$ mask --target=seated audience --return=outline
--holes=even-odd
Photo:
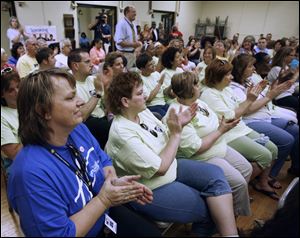
[[[241,118],[241,119],[237,126],[224,134],[224,137],[228,145],[243,155],[248,161],[252,162],[253,172],[250,181],[259,175],[258,182],[253,185],[255,189],[269,196],[274,199],[278,200],[278,196],[272,187],[268,183],[268,177],[271,167],[270,167],[273,160],[277,158],[278,151],[276,145],[269,140],[260,141],[261,135],[247,126],[243,121],[241,117],[245,114],[250,106],[256,99],[263,88],[259,85],[252,87],[248,90],[246,99],[242,103],[239,99],[233,92],[229,85],[233,77],[231,74],[232,69],[232,65],[226,61],[215,59],[206,69],[205,79],[204,82],[207,87],[201,94],[200,99],[206,103],[218,116],[220,120],[223,116],[227,120],[229,120]]]
[[[1,49],[1,70],[7,68],[7,67],[14,68],[14,66],[8,63],[8,56],[6,52],[2,47]]]
[[[271,57],[271,53],[270,51],[267,47],[267,41],[265,37],[261,37],[258,41],[257,45],[254,46],[253,50],[254,54],[256,54],[260,52],[263,52],[269,54]]]
[[[198,39],[196,42],[194,38],[195,43],[194,44],[190,44],[189,46],[189,50],[188,57],[189,61],[190,61],[197,65],[200,63],[200,56],[201,50],[200,46],[201,48],[200,42]]]
[[[9,168],[12,162],[15,158],[18,152],[21,150],[22,146],[18,136],[18,130],[19,126],[17,106],[17,99],[18,91],[20,80],[18,73],[11,68],[6,68],[1,71],[1,157],[4,161],[4,165],[7,172],[9,172]]]
[[[268,54],[261,52],[259,53],[258,53],[254,56],[256,60],[254,64],[256,72],[253,73],[250,79],[252,83],[256,84],[260,82],[263,79],[267,79],[267,76],[270,70],[271,70],[270,57]],[[272,112],[272,116],[276,118],[276,117],[280,117],[294,122],[298,125],[297,114],[292,110],[291,110],[281,107],[274,105],[272,101],[271,100],[268,104],[268,110],[269,108]],[[268,88],[267,86],[266,91]]]
[[[151,112],[155,112],[159,113],[162,117],[166,114],[169,105],[165,102],[162,86],[164,82],[164,75],[161,75],[159,72],[155,71],[155,68],[154,63],[151,56],[145,53],[144,53],[137,58],[136,64],[138,68],[139,68],[141,72],[141,76],[143,83],[143,91],[146,98],[146,103],[147,107]]]
[[[56,61],[55,57],[54,52],[53,50],[47,47],[43,47],[45,48],[40,48],[37,53],[36,58],[39,65],[38,69],[40,70],[44,70],[54,68],[55,66]]]
[[[36,55],[39,47],[38,46],[37,40],[34,38],[30,38],[26,40],[25,44],[26,50],[26,54],[20,57],[17,63],[16,68],[18,72],[21,79],[25,77],[31,72],[38,66],[38,63],[36,59]]]
[[[203,56],[203,61],[198,64],[196,68],[196,72],[198,73],[198,75],[199,78],[201,85],[205,77],[205,70],[208,65],[216,58],[216,54],[215,50],[212,46],[208,46],[204,49]]]
[[[273,84],[260,93],[258,97],[247,110],[243,117],[243,119],[247,126],[259,133],[262,133],[270,138],[270,140],[278,147],[278,157],[274,162],[269,175],[269,185],[276,189],[282,188],[281,187],[280,183],[275,180],[289,154],[291,154],[292,162],[291,168],[299,171],[299,129],[298,125],[290,124],[288,120],[274,116],[273,115],[273,110],[272,105],[269,104],[277,95],[289,88],[292,82],[287,81],[279,85],[277,82]],[[251,56],[245,54],[241,54],[232,61],[233,67],[232,73],[233,77],[233,82],[231,82],[230,86],[234,93],[242,103],[246,98],[249,79],[254,73],[254,65],[255,59]],[[258,84],[264,84],[268,82],[267,80],[261,80]]]
[[[196,74],[189,72],[173,75],[171,84],[173,92],[176,96],[176,101],[170,105],[168,112],[174,109],[177,113],[181,107],[183,111],[195,103],[198,105],[195,118],[182,129],[181,138],[177,154],[177,158],[181,157],[199,161],[202,161],[216,165],[222,169],[226,178],[230,185],[232,190],[235,216],[243,215],[246,216],[251,214],[250,204],[248,192],[248,184],[252,171],[252,166],[244,157],[235,150],[226,145],[226,141],[221,136],[226,132],[237,125],[239,119],[232,121],[227,121],[223,118],[220,123],[217,116],[205,103],[198,99],[200,94],[199,84],[199,80]]]
[[[295,49],[294,49],[290,47],[282,47],[277,53],[272,60],[272,68],[268,75],[268,79],[271,83],[275,81],[278,77],[279,73],[283,70],[287,70],[289,69],[289,65],[291,62],[295,57]],[[279,95],[275,98],[276,105],[280,106],[287,107],[294,109],[297,113],[298,120],[299,122],[299,101],[298,97],[293,95],[295,91],[295,88],[299,85],[299,81],[295,83],[290,87],[290,88]],[[299,73],[299,67],[291,72],[296,71]],[[289,77],[286,78],[289,79],[293,76],[292,75]]]
[[[20,42],[16,43],[14,43],[11,50],[11,55],[8,59],[8,64],[13,65],[15,68],[17,63],[17,62],[20,57],[25,54],[25,50],[23,44]]]
[[[155,227],[121,204],[135,201],[142,205],[152,202],[153,197],[151,189],[135,181],[141,176],[134,175],[118,178],[112,165],[112,161],[100,148],[97,142],[85,126],[81,123],[83,119],[80,110],[83,101],[76,95],[75,88],[76,81],[72,75],[61,69],[54,69],[38,72],[25,78],[20,87],[17,104],[19,115],[19,136],[24,147],[17,156],[12,166],[9,178],[8,197],[14,209],[19,215],[21,227],[25,236],[64,236],[68,237],[83,236],[103,236],[104,222],[107,213],[117,224],[117,236],[127,236],[131,234],[145,236],[151,235],[155,236],[160,234]]]
[[[255,41],[253,43],[253,39],[252,41],[251,37],[245,37],[243,41],[240,49],[239,50],[238,54],[243,54],[254,55],[253,50],[254,45]]]
[[[94,66],[94,67],[98,68],[100,63],[102,63],[104,61],[105,57],[105,52],[103,48],[103,43],[101,39],[95,39],[97,40],[93,40],[93,44],[91,49],[90,52],[89,52],[92,63]]]
[[[216,52],[216,58],[221,60],[225,60],[227,61],[229,60],[229,56],[228,58],[226,50],[225,42],[221,40],[217,40],[214,44],[213,46]]]
[[[221,170],[215,165],[184,159],[175,159],[176,154],[180,139],[182,129],[195,115],[196,105],[192,106],[187,110],[176,113],[171,109],[167,122],[168,128],[160,121],[146,108],[141,77],[136,72],[120,73],[112,82],[108,90],[107,99],[111,111],[115,114],[106,148],[107,153],[112,157],[117,173],[121,176],[128,174],[135,174],[138,170],[141,174],[141,182],[152,189],[154,198],[151,204],[141,206],[135,202],[129,203],[135,210],[144,214],[152,219],[167,222],[193,223],[192,231],[195,235],[202,236],[211,235],[213,226],[212,221],[214,221],[221,236],[237,236],[236,224],[234,218],[231,190]]]
[[[107,118],[104,107],[103,94],[103,83],[101,75],[91,76],[91,74],[93,67],[89,55],[85,50],[81,49],[76,49],[71,51],[68,57],[68,65],[72,72],[76,81],[76,91],[79,97],[84,101],[84,105],[80,109],[82,113],[83,120],[86,125],[90,131],[95,137],[102,148],[104,148],[106,142],[108,137],[108,132],[110,127],[110,123]]]
[[[55,67],[69,69],[68,64],[68,56],[70,52],[72,49],[72,47],[70,39],[67,38],[60,41],[60,53],[55,56],[56,62]]]
[[[164,66],[164,70],[161,73],[161,75],[165,75],[164,83],[163,83],[162,87],[164,91],[165,98],[167,103],[170,104],[174,98],[175,97],[171,91],[171,79],[174,74],[185,72],[179,67],[182,63],[182,57],[178,48],[172,47],[168,47],[164,52],[162,56],[162,65]]]

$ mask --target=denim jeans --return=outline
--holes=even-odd
[[[214,165],[199,161],[195,161],[187,159],[178,159],[177,176],[176,181],[162,186],[153,190],[153,202],[144,206],[133,202],[129,204],[139,212],[155,220],[167,222],[189,223],[193,223],[192,230],[196,235],[207,236],[211,235],[215,227],[210,215],[205,199],[205,197],[214,196],[218,196],[232,192],[221,168]]]
[[[270,172],[270,177],[276,177],[280,171],[288,155],[291,154],[292,160],[292,168],[299,168],[299,150],[298,146],[299,142],[299,129],[298,125],[294,124],[292,125],[288,125],[288,120],[280,118],[273,118],[271,123],[266,122],[262,121],[258,122],[251,122],[246,125],[260,133],[262,133],[269,137],[272,142],[278,147],[278,158],[272,168]]]

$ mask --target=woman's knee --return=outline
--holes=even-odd
[[[256,161],[261,168],[264,169],[270,166],[273,160],[273,153],[275,152],[272,152],[266,148],[266,149],[261,152],[260,157],[257,161]]]
[[[277,159],[278,155],[278,148],[272,141],[268,141],[265,146],[265,147],[271,154],[271,160]]]

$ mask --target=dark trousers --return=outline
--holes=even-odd
[[[107,117],[98,118],[90,116],[84,123],[88,128],[94,137],[95,137],[99,144],[102,149],[104,150],[104,148],[108,139],[109,131],[112,121],[108,121]]]
[[[123,205],[119,206],[110,208],[109,215],[117,224],[117,234],[115,234],[111,231],[107,232],[108,228],[105,226],[99,234],[98,237],[161,237],[161,234],[157,226],[152,222],[140,215]]]

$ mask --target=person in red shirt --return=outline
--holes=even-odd
[[[169,40],[176,39],[181,39],[183,36],[183,34],[179,31],[177,26],[175,24],[172,28],[172,30],[169,36]]]

